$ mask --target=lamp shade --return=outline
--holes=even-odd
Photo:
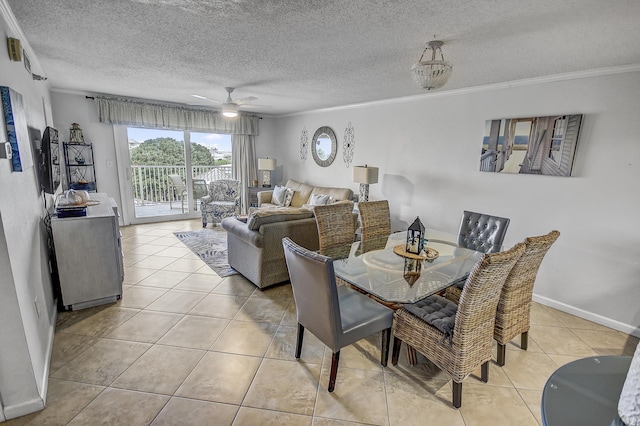
[[[261,170],[266,170],[270,171],[275,170],[276,166],[276,160],[274,159],[264,158],[266,159],[258,159],[258,169]]]
[[[378,173],[379,169],[376,167],[369,167],[367,165],[363,166],[353,166],[353,181],[357,183],[374,184],[378,182]]]

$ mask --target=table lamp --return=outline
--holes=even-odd
[[[378,167],[369,167],[365,164],[364,166],[354,166],[353,171],[353,182],[360,183],[359,196],[359,202],[364,202],[368,201],[369,191],[369,185],[373,184],[378,182]]]
[[[271,171],[276,169],[276,163],[275,159],[263,158],[265,159],[258,159],[258,169],[263,171],[263,187],[271,187],[270,178]]]

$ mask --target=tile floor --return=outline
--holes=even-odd
[[[600,354],[632,354],[639,339],[539,304],[534,304],[528,351],[521,351],[515,342],[508,347],[507,364],[501,368],[491,363],[489,384],[479,381],[479,371],[463,382],[463,406],[458,411],[451,406],[451,381],[422,357],[418,366],[410,367],[403,357],[397,367],[382,368],[378,362],[378,338],[366,340],[342,350],[336,390],[331,394],[326,391],[331,354],[308,332],[300,361],[293,358],[295,339],[295,308],[289,284],[260,291],[240,275],[221,279],[173,236],[173,231],[201,229],[199,220],[128,226],[122,229],[126,268],[123,299],[76,323],[57,329],[52,357],[46,410],[4,423],[8,424],[95,425],[362,425],[540,425],[540,403],[543,386],[551,373],[563,364],[582,357]]]

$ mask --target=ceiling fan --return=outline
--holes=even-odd
[[[232,92],[234,91],[234,87],[224,87],[228,94],[227,98],[224,102],[212,99],[199,95],[192,95],[193,97],[204,100],[216,103],[221,103],[223,108],[222,112],[225,117],[232,118],[238,116],[238,107],[258,99],[257,97],[252,96],[240,99],[234,101],[231,97]]]

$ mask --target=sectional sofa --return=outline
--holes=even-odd
[[[290,179],[285,186],[294,190],[290,206],[279,206],[273,203],[272,191],[263,191],[258,193],[258,207],[246,218],[229,217],[222,220],[221,226],[227,231],[228,253],[228,264],[260,288],[266,287],[289,280],[281,238],[288,237],[297,243],[312,250],[319,249],[317,228],[312,206],[308,204],[313,194],[330,196],[333,202],[349,201],[353,200],[353,191],[348,188],[326,187],[313,186]]]

